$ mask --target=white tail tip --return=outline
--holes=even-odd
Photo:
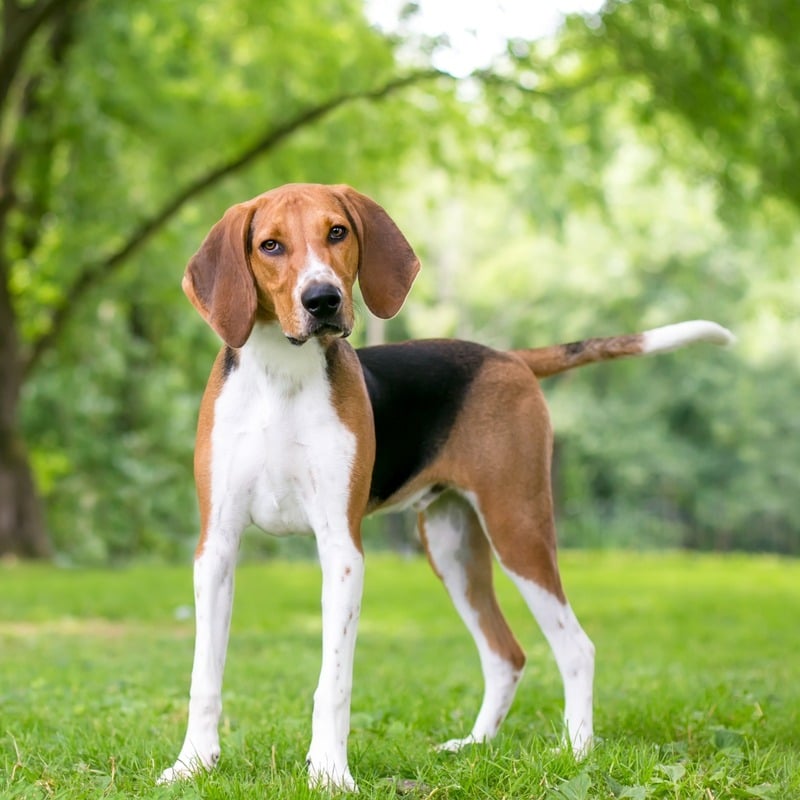
[[[715,322],[703,320],[694,320],[668,325],[643,332],[642,353],[647,354],[666,352],[697,342],[706,342],[722,346],[732,345],[736,340],[735,336],[727,329]]]

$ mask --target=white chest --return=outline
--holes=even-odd
[[[240,352],[239,365],[227,377],[215,405],[212,444],[212,513],[239,525],[243,516],[269,533],[320,532],[328,526],[345,524],[351,471],[356,447],[354,434],[342,424],[332,403],[324,355],[316,340],[296,348],[266,326],[257,329]]]

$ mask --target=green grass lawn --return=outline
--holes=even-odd
[[[664,798],[800,798],[800,562],[768,558],[590,552],[562,553],[563,578],[577,615],[597,647],[596,748],[582,764],[555,749],[561,710],[561,686],[550,651],[511,585],[501,581],[501,601],[530,661],[507,722],[496,742],[451,754],[434,752],[435,743],[468,732],[481,699],[481,680],[472,642],[424,561],[369,555],[354,687],[350,762],[363,798]],[[23,565],[0,567],[0,798],[289,798],[317,796],[306,788],[303,762],[310,735],[310,707],[319,665],[319,574],[315,564],[273,562],[240,567],[224,697],[221,763],[215,772],[174,787],[155,787],[156,775],[176,757],[184,731],[193,634],[190,567],[139,566],[120,571],[82,571]]]

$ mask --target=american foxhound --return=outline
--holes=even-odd
[[[526,658],[499,609],[492,584],[492,554],[517,586],[552,648],[565,688],[565,733],[575,754],[583,755],[591,745],[594,648],[566,600],[558,572],[550,477],[552,434],[546,407],[537,379],[592,362],[669,350],[698,340],[727,344],[731,333],[713,322],[691,321],[636,334],[505,353],[464,341],[435,340],[353,349],[345,340],[354,325],[353,286],[358,277],[365,304],[379,317],[389,318],[400,310],[420,264],[400,230],[378,204],[348,187],[294,184],[275,189],[227,210],[187,266],[182,289],[223,342],[201,404],[194,462],[202,528],[194,564],[196,639],[186,738],[175,764],[161,775],[166,782],[215,766],[220,754],[221,690],[233,596],[233,574],[241,531],[251,522],[272,534],[313,532],[322,569],[322,665],[314,700],[308,766],[311,784],[354,790],[347,757],[353,660],[364,570],[360,527],[363,516],[376,510],[413,505],[419,513],[419,533],[430,561],[477,645],[485,684],[483,700],[471,732],[442,744],[448,751],[493,738],[508,712]]]

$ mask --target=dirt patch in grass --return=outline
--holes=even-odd
[[[15,638],[29,638],[47,635],[112,639],[128,638],[132,635],[156,632],[162,635],[166,632],[164,627],[96,618],[80,619],[67,617],[61,619],[41,621],[0,621],[0,636]],[[170,636],[189,637],[193,635],[193,625],[172,625],[168,631]]]

